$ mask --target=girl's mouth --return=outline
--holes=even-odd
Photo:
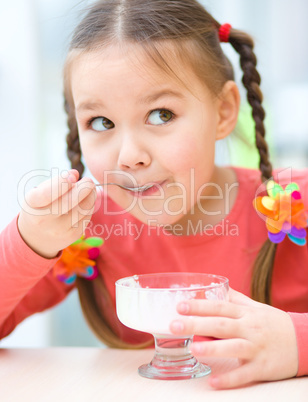
[[[151,183],[138,187],[136,187],[132,189],[128,189],[132,194],[133,196],[138,197],[142,197],[149,196],[161,190],[162,186],[165,184],[166,180],[163,181],[158,183]]]

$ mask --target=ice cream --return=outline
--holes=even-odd
[[[183,317],[176,310],[176,306],[180,301],[194,298],[203,299],[226,299],[225,289],[221,284],[211,283],[206,286],[201,284],[193,283],[187,287],[177,284],[173,284],[166,288],[160,288],[142,287],[139,282],[138,276],[128,278],[125,278],[116,284],[116,299],[117,313],[118,317],[123,324],[133,329],[161,336],[172,335],[169,329],[170,322],[178,318]]]

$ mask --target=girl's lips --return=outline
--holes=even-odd
[[[142,197],[149,196],[159,191],[166,182],[168,180],[164,180],[164,181],[157,183],[151,183],[152,185],[151,187],[145,190],[141,191],[132,191],[128,190],[133,196],[138,197]]]

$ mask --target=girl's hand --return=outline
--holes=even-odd
[[[46,258],[53,258],[63,249],[81,237],[88,222],[91,218],[94,208],[96,196],[96,187],[92,180],[88,178],[84,178],[77,182],[79,175],[76,170],[70,170],[65,178],[58,176],[44,182],[27,193],[18,220],[18,229],[23,239],[33,251]]]
[[[230,289],[230,301],[194,300],[179,303],[178,310],[180,314],[192,316],[171,322],[170,328],[173,334],[181,335],[192,334],[219,338],[219,340],[194,342],[191,347],[192,353],[197,356],[233,358],[238,358],[240,365],[235,369],[220,375],[212,375],[209,379],[210,385],[215,388],[233,388],[257,381],[267,381],[283,379],[293,377],[297,374],[298,366],[298,355],[295,331],[290,316],[285,312],[270,306],[256,302],[240,293]]]

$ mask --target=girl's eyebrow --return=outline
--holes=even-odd
[[[81,103],[76,106],[76,111],[89,110],[97,110],[98,108],[103,106],[103,104],[99,102],[96,102],[86,101]]]
[[[139,99],[138,103],[144,103],[148,104],[153,102],[163,97],[175,97],[180,99],[184,99],[185,97],[182,93],[177,91],[171,90],[163,90],[149,95],[148,95]]]
[[[177,91],[171,90],[163,90],[158,92],[139,98],[138,103],[141,104],[147,104],[152,103],[161,98],[166,97],[173,97],[181,99],[184,99],[185,97],[182,93]],[[77,111],[90,110],[96,110],[105,105],[101,102],[86,101],[77,105],[76,108]]]

